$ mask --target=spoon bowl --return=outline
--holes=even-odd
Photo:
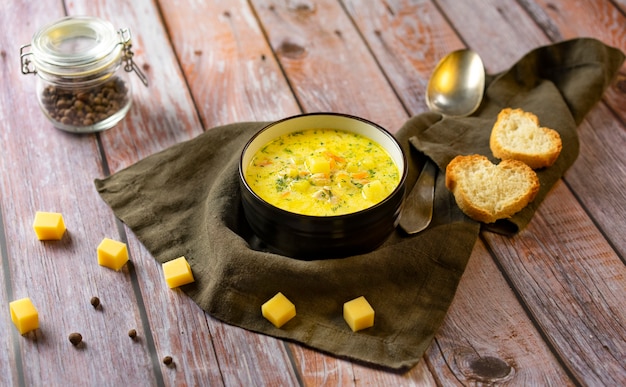
[[[453,116],[457,117],[468,116],[477,110],[483,98],[485,82],[485,72],[483,62],[477,53],[468,49],[461,49],[448,54],[438,63],[428,83],[426,91],[426,104],[431,111],[440,113],[446,116]]]

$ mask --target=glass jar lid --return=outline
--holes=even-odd
[[[117,32],[111,23],[101,19],[92,17],[65,17],[41,28],[33,37],[31,45],[33,64],[37,72],[55,76],[76,77],[83,77],[98,73],[120,62],[120,58],[122,54],[123,45]]]

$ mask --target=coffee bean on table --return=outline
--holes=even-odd
[[[73,344],[71,345],[78,346],[82,341],[82,336],[80,333],[74,332],[69,335],[69,341]]]
[[[41,94],[41,103],[48,115],[54,120],[64,125],[81,127],[94,125],[114,115],[128,103],[128,90],[124,81],[117,76],[101,85],[86,89],[73,89],[54,86],[45,87]]]
[[[100,305],[100,299],[97,297],[95,296],[90,299],[90,301],[91,305],[95,308],[98,308]]]

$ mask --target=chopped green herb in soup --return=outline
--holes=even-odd
[[[246,181],[255,193],[272,205],[288,211],[306,215],[321,216],[331,216],[356,212],[375,205],[390,195],[400,182],[400,176],[398,167],[385,149],[370,139],[358,134],[340,130],[324,129],[310,129],[282,135],[261,148],[253,157],[245,172]]]

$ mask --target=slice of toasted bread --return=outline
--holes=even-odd
[[[447,166],[445,180],[446,186],[454,195],[457,204],[464,213],[475,220],[487,223],[492,223],[499,219],[508,218],[521,210],[534,199],[539,189],[539,181],[535,172],[526,164],[517,160],[504,160],[497,165],[482,155],[470,155],[468,156],[457,156]]]
[[[497,120],[492,129],[490,140],[490,147],[494,156],[503,160],[513,159],[522,161],[534,169],[551,166],[556,160],[562,150],[562,144],[560,136],[555,130],[540,126],[537,116],[532,113],[517,109],[505,108],[498,115]]]

